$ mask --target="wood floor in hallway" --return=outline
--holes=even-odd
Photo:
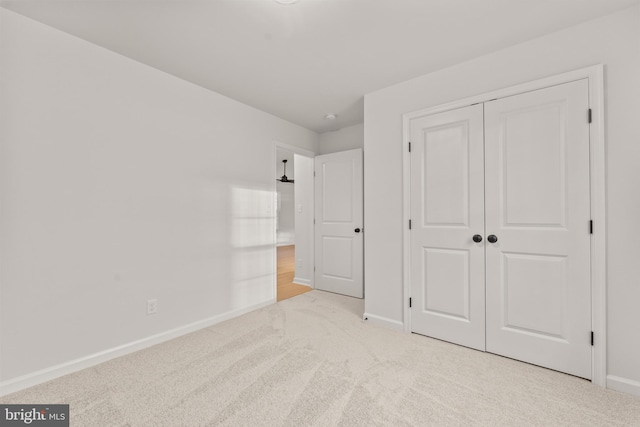
[[[296,284],[293,281],[295,274],[295,245],[277,247],[277,301],[284,300],[310,291],[313,289],[308,286]]]

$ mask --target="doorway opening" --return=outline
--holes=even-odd
[[[276,300],[281,301],[311,291],[313,286],[313,153],[276,143],[274,168],[276,180],[275,238],[276,246],[276,284],[275,288]]]

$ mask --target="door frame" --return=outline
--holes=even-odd
[[[274,272],[272,282],[272,302],[277,302],[277,233],[275,224],[275,220],[277,213],[277,205],[275,200],[277,191],[276,184],[276,180],[278,175],[277,162],[277,151],[278,149],[287,151],[313,159],[315,158],[316,154],[315,152],[281,142],[277,140],[273,142],[271,161],[271,176],[273,179],[272,187],[273,197],[273,202],[271,208],[271,214],[274,219],[272,228],[273,250],[274,255],[273,260],[273,270]],[[315,265],[315,255],[314,250],[315,246],[313,225],[311,225],[312,229],[311,236],[311,251],[309,259],[304,261],[308,265]],[[310,287],[315,290],[314,278],[312,274]],[[315,203],[315,197],[311,197],[312,203]],[[314,191],[314,185],[312,185],[310,191]],[[314,212],[315,206],[311,206],[312,212]]]
[[[595,338],[592,348],[592,383],[606,387],[606,350],[607,346],[606,333],[606,209],[604,105],[604,66],[599,64],[588,67],[540,79],[416,111],[403,114],[403,138],[401,147],[403,154],[403,292],[404,331],[411,333],[411,313],[408,300],[411,296],[411,257],[410,234],[408,226],[410,218],[411,197],[410,188],[410,163],[409,144],[411,120],[424,116],[443,112],[475,104],[545,88],[587,78],[589,91],[588,97],[592,115],[589,132],[590,158],[590,199],[591,217],[594,224],[590,250],[591,260],[590,272],[591,282],[591,294],[592,328]]]

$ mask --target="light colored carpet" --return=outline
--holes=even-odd
[[[640,426],[640,398],[597,387],[587,381],[541,368],[420,336],[388,330],[362,321],[363,301],[315,290],[200,331],[2,398],[2,403],[70,403],[71,426],[185,426],[208,425],[249,426],[387,426]]]

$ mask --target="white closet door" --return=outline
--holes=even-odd
[[[485,103],[486,242],[486,337],[487,351],[591,379],[591,359],[590,234],[588,88],[587,79],[535,91]],[[490,243],[490,235],[496,236],[498,242]]]
[[[484,236],[483,108],[481,104],[411,120],[411,267],[412,301],[411,317],[412,331],[477,349],[485,350],[484,241],[474,242],[473,235]]]

